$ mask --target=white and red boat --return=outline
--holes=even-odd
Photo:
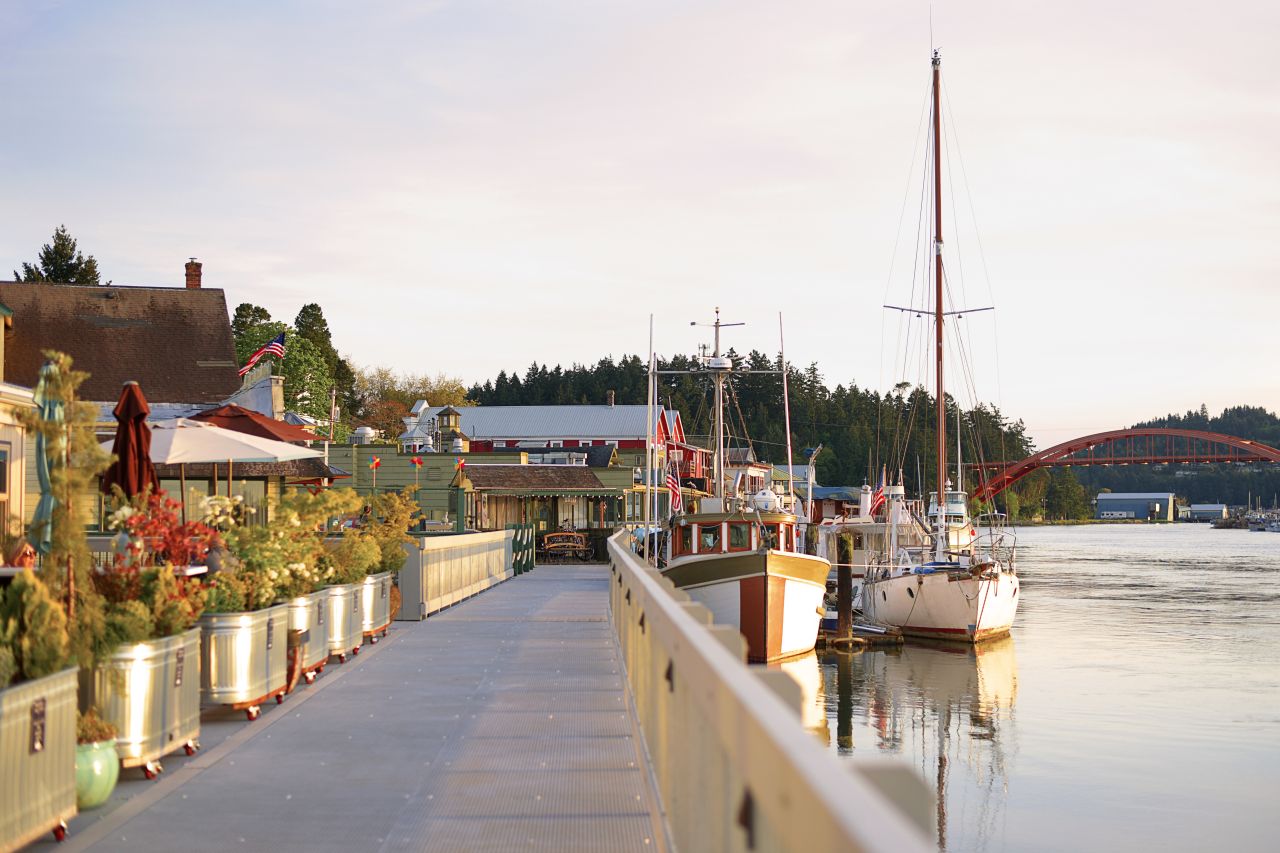
[[[823,602],[830,565],[826,559],[803,553],[797,531],[797,516],[785,510],[780,496],[766,489],[750,494],[736,494],[736,485],[728,486],[725,474],[724,409],[725,379],[734,369],[732,360],[720,353],[720,332],[722,325],[716,308],[714,353],[703,361],[714,383],[714,450],[710,497],[702,498],[697,511],[672,515],[667,528],[664,576],[712,612],[715,623],[737,626],[747,641],[749,662],[768,662],[813,651],[824,609]]]

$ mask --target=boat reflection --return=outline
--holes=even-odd
[[[801,721],[806,730],[812,732],[826,745],[830,745],[830,730],[825,701],[823,669],[816,652],[811,651],[806,654],[789,658],[770,664],[769,668],[780,669],[792,677],[800,687],[802,699],[801,710]]]
[[[937,788],[936,826],[939,849],[984,849],[1002,827],[1010,764],[1017,745],[1013,727],[1017,685],[1014,639],[1004,638],[973,647],[950,644],[911,643],[901,648],[872,650],[859,654],[827,652],[820,657],[826,716],[836,722],[835,748],[840,755],[854,755],[860,749],[903,755]],[[955,828],[964,838],[948,838],[948,815],[956,817]]]

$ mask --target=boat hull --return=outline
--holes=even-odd
[[[1001,573],[989,578],[936,572],[929,574],[908,574],[865,582],[862,597],[863,613],[870,621],[899,628],[904,635],[968,643],[977,643],[1009,635],[1017,609],[1019,585],[1017,575],[1010,573]]]
[[[693,599],[710,609],[716,623],[734,625],[747,639],[749,662],[766,662],[806,653],[815,647],[830,563],[817,557],[777,551],[700,555],[673,562],[663,574]]]

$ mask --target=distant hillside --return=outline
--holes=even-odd
[[[1251,495],[1256,503],[1260,495],[1267,507],[1280,498],[1280,466],[1260,464],[1256,466],[1203,465],[1080,467],[1071,469],[1092,494],[1106,487],[1114,491],[1137,491],[1170,492],[1196,503],[1215,502],[1243,505]],[[1221,433],[1280,447],[1280,417],[1261,407],[1241,405],[1227,408],[1219,415],[1211,417],[1205,405],[1196,410],[1190,410],[1183,414],[1170,414],[1139,423],[1134,427],[1160,427],[1193,429]]]

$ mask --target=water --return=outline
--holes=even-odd
[[[1023,597],[1011,639],[973,649],[910,644],[901,650],[825,655],[792,665],[814,688],[807,724],[840,755],[896,754],[913,764],[940,794],[937,815],[939,848],[949,851],[1280,849],[1280,538],[1280,534],[1211,529],[1206,525],[1033,527],[1019,531],[1019,568]]]

